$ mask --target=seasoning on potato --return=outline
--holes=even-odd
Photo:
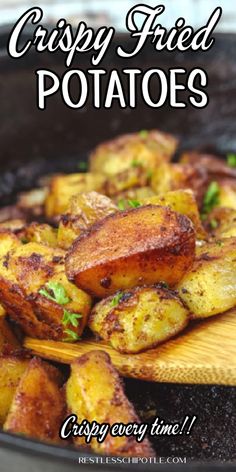
[[[154,205],[145,206],[122,212],[109,216],[93,226],[76,240],[66,257],[66,271],[68,278],[80,288],[94,296],[101,298],[111,294],[120,289],[132,288],[138,285],[153,284],[164,280],[170,285],[176,284],[191,266],[195,256],[195,233],[192,223],[188,218],[173,211],[168,208]]]

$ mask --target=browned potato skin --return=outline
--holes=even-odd
[[[33,243],[22,245],[14,240],[14,234],[10,237],[7,235],[8,248],[5,242],[5,252],[0,260],[0,301],[7,312],[22,328],[26,334],[37,338],[61,340],[66,338],[65,329],[70,329],[81,335],[87,321],[87,317],[91,306],[91,300],[89,296],[68,282],[64,272],[64,251]],[[49,281],[61,282],[72,301],[62,306],[40,294],[39,291]],[[65,327],[62,322],[64,308],[73,313],[79,313],[83,315],[80,319],[78,328],[70,325]],[[15,247],[10,246],[13,240]]]
[[[19,342],[17,338],[11,329],[5,315],[1,315],[0,318],[0,355],[6,355],[13,354],[19,352],[21,348]]]
[[[191,189],[193,192],[197,202],[199,208],[202,206],[203,198],[208,186],[209,182],[208,174],[206,169],[196,164],[194,165],[182,164],[176,163],[172,164],[168,163],[163,163],[155,169],[151,178],[151,186],[154,192],[158,194],[163,194],[170,191],[181,189]]]
[[[117,206],[113,203],[111,199],[104,195],[94,192],[87,193],[82,193],[75,196],[71,199],[68,212],[60,218],[58,233],[58,241],[57,239],[58,246],[64,249],[68,249],[72,243],[81,233],[83,231],[89,228],[92,224],[108,215],[118,211]]]
[[[169,161],[176,150],[177,144],[176,138],[171,135],[155,130],[123,135],[109,141],[103,143],[98,146],[91,155],[90,160],[90,172],[102,172],[109,175],[113,175],[127,170],[131,168],[134,162],[139,163],[146,169],[154,169],[161,161]]]
[[[102,191],[103,185],[105,178],[102,174],[82,173],[75,174],[61,175],[54,176],[51,181],[48,195],[46,199],[45,206],[45,213],[48,218],[52,218],[65,213],[68,209],[71,197],[79,193],[94,191]]]
[[[5,421],[11,405],[16,389],[19,383],[21,378],[25,371],[30,360],[22,358],[11,356],[0,356],[0,386],[1,384],[0,393],[0,426],[2,426]]]
[[[39,359],[34,358],[30,362],[28,367],[24,373],[16,390],[8,416],[4,425],[4,430],[12,433],[25,435],[39,440],[58,443],[60,442],[59,433],[60,427],[65,415],[65,401],[63,391],[59,388],[58,381],[59,375],[57,369],[44,362]]]
[[[194,260],[195,244],[195,232],[191,221],[185,216],[172,211],[168,208],[154,205],[148,205],[142,207],[117,213],[107,217],[93,226],[75,241],[66,258],[66,272],[69,279],[92,295],[100,298],[105,297],[120,289],[131,288],[138,285],[151,285],[164,280],[171,286],[181,279],[184,274],[191,266]]]
[[[199,164],[207,170],[209,176],[209,180],[218,181],[219,183],[226,178],[232,179],[236,179],[236,169],[229,166],[227,164],[224,160],[215,155],[211,154],[203,153],[194,151],[190,152],[187,152],[182,155],[179,161],[184,164],[188,164],[192,165]]]
[[[112,347],[122,353],[137,353],[152,348],[174,336],[185,328],[188,323],[189,317],[189,313],[181,301],[174,292],[160,286],[155,286],[151,287],[137,287],[133,289],[118,293],[121,297],[118,301],[112,296],[102,300],[95,305],[90,315],[88,325],[92,331],[106,341],[110,343]]]
[[[108,423],[111,425],[115,423],[120,423],[141,422],[135,412],[133,407],[125,395],[122,383],[116,370],[111,363],[109,355],[102,351],[92,351],[80,357],[73,362],[71,366],[71,375],[67,383],[66,392],[68,408],[72,412],[77,415],[79,424],[85,417],[89,422],[96,421],[99,423]],[[150,444],[146,437],[140,444],[131,436],[128,438],[124,437],[112,437],[109,433],[103,443],[98,443],[95,438],[90,442],[93,452],[111,455],[145,457],[151,457],[155,456]],[[78,438],[74,438],[74,443],[80,447],[82,441]]]

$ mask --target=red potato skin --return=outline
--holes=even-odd
[[[93,226],[75,241],[66,258],[66,272],[68,279],[74,282],[79,287],[84,289],[93,296],[100,298],[110,295],[117,290],[131,288],[138,285],[149,285],[164,281],[173,286],[192,265],[195,255],[195,233],[192,223],[188,218],[173,211],[168,208],[155,205],[149,205],[118,213],[109,216]]]

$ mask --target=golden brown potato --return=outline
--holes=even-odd
[[[226,179],[236,179],[236,170],[234,167],[230,167],[224,160],[215,155],[193,151],[189,152],[183,154],[180,158],[180,163],[193,165],[197,164],[202,166],[207,172],[209,177],[209,181],[216,181],[220,183]]]
[[[52,442],[60,442],[59,433],[60,427],[65,415],[65,400],[63,392],[59,387],[58,382],[60,376],[57,369],[39,359],[34,358],[30,362],[21,379],[18,385],[6,420],[4,424],[4,430],[8,432],[29,436],[43,441]]]
[[[236,210],[236,184],[235,187],[225,184],[220,186],[219,201],[217,205],[215,205],[221,207],[230,208]]]
[[[119,193],[113,197],[113,201],[114,200],[116,204],[123,207],[123,209],[127,209],[130,208],[129,200],[130,202],[134,201],[141,202],[143,199],[151,197],[155,195],[154,191],[148,186],[142,186],[144,187],[136,188],[132,188],[125,191]]]
[[[26,223],[27,222],[23,219],[11,219],[13,220],[8,220],[4,222],[0,223],[0,231],[2,231],[3,229],[4,232],[9,230],[10,231],[16,234],[20,232],[25,227]]]
[[[171,191],[166,193],[162,195],[157,195],[140,200],[140,203],[144,204],[152,204],[164,206],[169,206],[173,210],[178,212],[188,217],[192,222],[195,228],[197,239],[206,239],[206,233],[202,225],[198,208],[193,192],[190,190],[183,190],[179,189],[181,190]]]
[[[113,175],[125,171],[130,168],[139,166],[148,169],[154,169],[161,161],[169,161],[175,152],[177,145],[177,141],[173,136],[156,130],[148,131],[144,130],[138,133],[123,135],[99,145],[90,156],[90,172],[102,172],[109,175]]]
[[[203,167],[196,165],[185,165],[177,163],[175,164],[163,163],[156,168],[153,172],[151,179],[151,186],[153,190],[156,194],[164,194],[167,192],[180,189],[190,189],[192,190],[197,201],[199,207],[201,206],[204,195],[208,185],[208,176],[207,172]]]
[[[6,419],[8,413],[17,387],[23,374],[28,366],[29,360],[16,357],[2,356],[4,357],[0,357],[0,386],[1,384],[0,393],[0,426],[2,426]]]
[[[139,187],[141,188],[147,185],[149,180],[147,171],[142,168],[144,167],[130,167],[130,168],[114,175],[109,175],[105,181],[103,187],[104,193],[110,197],[114,197],[122,192],[126,192]]]
[[[74,361],[71,366],[71,375],[67,383],[66,394],[69,411],[77,415],[77,422],[79,423],[86,418],[89,422],[96,421],[99,423],[107,423],[111,425],[115,423],[122,423],[126,424],[140,421],[132,405],[128,400],[124,392],[123,386],[117,372],[111,363],[109,355],[102,351],[93,351],[82,356]],[[103,443],[98,443],[95,437],[92,439],[91,444],[92,450],[97,453],[103,453],[112,456],[116,455],[123,456],[149,457],[154,456],[154,452],[146,438],[139,444],[133,436],[127,437],[112,437],[109,432]],[[84,441],[78,437],[73,439],[76,445],[80,445]]]
[[[189,309],[194,318],[204,318],[221,313],[235,306],[236,304],[236,238],[230,238],[205,244],[201,247],[197,248],[197,257],[192,268],[177,285],[176,287],[179,292],[179,295]]]
[[[117,213],[107,217],[94,225],[77,239],[70,249],[66,258],[66,271],[68,278],[80,287],[97,297],[104,297],[113,293],[120,289],[132,288],[137,285],[152,284],[162,281],[172,285],[181,279],[188,268],[190,268],[194,259],[195,235],[192,223],[188,218],[173,211],[166,207],[150,205]]]
[[[40,216],[43,214],[43,210],[48,191],[48,187],[42,187],[44,188],[39,188],[20,194],[17,200],[17,205],[20,210],[27,216],[36,216],[34,217]]]
[[[102,174],[82,173],[77,174],[61,175],[55,176],[52,178],[50,186],[49,193],[46,200],[45,207],[46,216],[50,218],[63,214],[67,211],[71,197],[79,193],[94,191],[102,191],[103,185],[105,178]]]
[[[236,210],[230,208],[220,207],[215,207],[208,216],[207,220],[205,221],[205,225],[207,229],[210,233],[212,237],[219,239],[221,238],[236,237]]]
[[[75,196],[71,199],[68,211],[66,214],[61,216],[58,232],[58,246],[68,250],[72,243],[84,230],[89,228],[92,224],[106,216],[115,212],[118,211],[117,206],[107,197],[96,192],[90,192],[88,193],[82,193]]]
[[[77,340],[84,328],[91,305],[91,298],[68,281],[64,272],[64,251],[36,243],[20,244],[19,240],[15,243],[14,236],[6,235],[6,242],[3,241],[3,236],[0,232],[0,239],[3,243],[0,247],[0,251],[5,244],[4,254],[0,260],[0,301],[7,312],[22,328],[27,335],[47,339],[69,339],[73,341]],[[17,247],[9,246],[13,241]]]
[[[47,224],[43,224],[35,223],[35,222],[25,227],[25,228],[23,232],[21,232],[21,238],[22,242],[34,242],[43,244],[52,247],[56,247],[57,245],[57,229],[54,228]]]
[[[17,338],[11,329],[9,324],[6,318],[6,316],[2,315],[0,317],[0,355],[8,355],[16,353],[20,351],[20,345],[17,339]]]
[[[153,347],[175,335],[183,329],[188,323],[188,311],[175,293],[167,289],[160,287],[154,286],[152,287],[137,287],[131,290],[120,292],[97,303],[93,309],[89,318],[89,326],[94,333],[99,335],[103,339],[109,342],[113,348],[123,353],[136,353]]]

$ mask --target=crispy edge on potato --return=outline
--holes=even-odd
[[[230,238],[206,243],[201,247],[197,248],[197,256],[192,267],[185,275],[182,280],[178,283],[176,287],[182,300],[189,309],[191,313],[192,318],[204,318],[218,314],[228,310],[236,305],[236,238]]]
[[[191,266],[195,256],[195,232],[191,221],[186,217],[165,207],[153,205],[148,205],[142,207],[117,213],[107,217],[93,226],[76,240],[69,251],[66,258],[66,271],[68,278],[81,288],[93,295],[101,298],[111,294],[121,289],[131,288],[138,285],[151,285],[163,281],[171,285],[177,283]]]
[[[5,421],[11,405],[16,389],[19,383],[21,378],[25,371],[28,365],[29,360],[11,356],[1,356],[0,359],[0,426],[2,426]]]
[[[162,287],[155,286],[151,287],[137,287],[131,290],[120,292],[97,303],[94,307],[90,315],[88,325],[93,332],[111,344],[113,348],[123,353],[136,353],[153,347],[175,335],[183,329],[187,325],[189,312],[174,292]]]
[[[45,213],[48,218],[57,217],[67,211],[71,197],[79,193],[85,192],[96,191],[102,191],[102,189],[105,178],[102,174],[82,173],[74,173],[76,174],[60,175],[54,176],[51,181],[48,195],[46,199],[45,206]]]
[[[205,226],[212,237],[219,239],[221,238],[236,237],[236,210],[231,208],[219,207],[215,207],[208,216],[205,222]]]
[[[145,205],[150,204],[165,206],[169,206],[173,210],[178,212],[188,217],[193,223],[196,231],[196,235],[198,239],[205,239],[207,235],[202,225],[198,208],[197,203],[192,190],[188,189],[178,189],[180,190],[172,191],[168,192],[162,195],[157,195],[145,198],[140,202]]]
[[[74,285],[69,282],[64,273],[64,252],[36,243],[30,243],[23,245],[12,235],[6,235],[6,242],[0,233],[0,240],[3,243],[0,247],[0,254],[2,250],[2,259],[0,256],[0,300],[3,306],[14,321],[20,325],[25,333],[31,336],[43,339],[68,340],[75,341],[83,332],[91,306],[91,299],[88,294],[80,290]],[[69,299],[68,303],[60,304],[39,292],[43,289],[47,292],[47,282],[55,283],[62,285]],[[73,320],[76,315],[80,316],[78,322],[73,321],[74,325],[69,319],[65,324],[64,310],[73,314]]]
[[[96,421],[99,423],[107,423],[111,425],[115,423],[122,423],[141,422],[135,412],[133,407],[125,395],[122,383],[116,370],[111,363],[109,355],[102,351],[92,351],[75,360],[71,366],[71,374],[66,387],[66,394],[69,411],[77,415],[78,423],[86,419],[91,422]],[[131,436],[128,438],[124,436],[120,437],[112,437],[109,433],[103,443],[98,443],[95,438],[92,439],[91,446],[94,452],[112,455],[150,457],[155,455],[148,440],[145,438],[140,444]],[[75,445],[81,445],[82,441],[80,438],[74,438]]]
[[[60,427],[65,415],[65,399],[63,390],[59,386],[60,373],[56,368],[37,358],[33,358],[30,362],[21,379],[16,389],[14,397],[6,420],[3,429],[8,432],[25,435],[40,440],[50,442],[60,442],[59,433]]]
[[[155,130],[148,131],[142,131],[137,133],[122,135],[98,145],[91,154],[90,159],[90,172],[102,172],[108,175],[113,175],[125,171],[130,168],[139,165],[147,169],[154,169],[161,161],[169,161],[176,150],[177,144],[176,138],[172,135]]]
[[[17,338],[10,327],[5,315],[1,315],[0,318],[0,355],[8,355],[16,353],[20,351],[21,349],[20,344]]]
[[[71,198],[69,208],[67,213],[61,216],[58,231],[58,246],[68,250],[72,243],[81,233],[83,231],[89,228],[92,224],[108,215],[118,211],[117,206],[113,203],[111,199],[104,195],[94,192],[80,193]]]

